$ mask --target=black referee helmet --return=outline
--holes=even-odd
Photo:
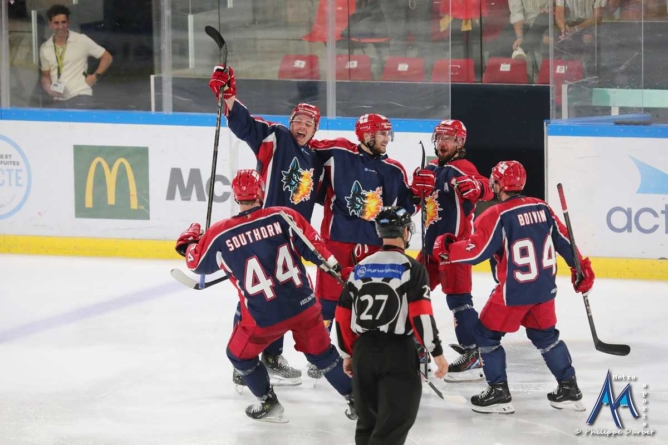
[[[411,216],[406,210],[398,206],[390,206],[388,207],[383,207],[375,219],[375,226],[377,234],[381,238],[403,238],[404,234],[403,227],[409,227],[410,234],[414,233],[414,225],[412,221]]]

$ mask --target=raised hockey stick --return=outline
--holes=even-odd
[[[423,266],[427,267],[426,244],[426,197],[422,196],[420,199],[421,211],[421,242],[422,262]],[[422,152],[421,165],[421,169],[424,169],[426,166],[426,154],[424,146],[421,140],[420,143]]]
[[[204,286],[201,286],[199,282],[191,278],[179,269],[172,269],[170,273],[171,273],[172,277],[182,284],[192,289],[201,290],[210,287],[227,280],[230,278],[229,275],[224,276],[214,280],[204,283]]]
[[[595,349],[608,354],[624,356],[630,354],[630,346],[623,344],[612,344],[606,343],[600,340],[597,334],[588,298],[589,292],[582,293],[587,314],[588,320],[594,343]],[[574,260],[578,284],[583,278],[582,269],[575,242],[571,223],[564,192],[562,184],[560,182],[557,186],[559,196],[569,237],[573,251]]]
[[[282,209],[279,213],[284,220],[285,220],[295,233],[316,256],[322,263],[322,267],[331,275],[343,286],[345,286],[345,284],[341,277],[331,268],[327,262],[322,256],[315,248],[308,238],[304,234],[302,231],[296,224]]]
[[[207,213],[206,218],[205,231],[209,229],[211,222],[216,170],[221,123],[224,106],[224,96],[221,90],[218,97],[217,106],[216,124],[212,160],[211,172],[207,205]],[[206,26],[205,31],[216,43],[219,48],[219,60],[221,65],[226,66],[228,50],[227,45],[221,34],[214,28],[210,26]],[[205,288],[205,275],[201,274],[199,282],[200,289]]]

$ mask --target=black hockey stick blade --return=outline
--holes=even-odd
[[[421,140],[420,142],[422,154],[421,163],[421,167],[423,170],[426,166],[426,154],[424,146]]]
[[[629,345],[619,344],[611,344],[605,343],[599,340],[599,341],[595,343],[595,348],[601,352],[613,355],[624,356],[628,355],[631,349]]]
[[[171,273],[172,277],[185,286],[197,290],[201,290],[215,285],[221,282],[225,281],[229,279],[229,275],[224,276],[209,282],[205,282],[203,287],[201,287],[199,282],[191,278],[179,269],[172,269],[170,273]]]
[[[221,49],[225,46],[225,41],[224,39],[218,30],[211,26],[206,25],[205,29],[205,33],[211,37],[216,43],[220,50]]]
[[[462,404],[466,404],[466,397],[459,395],[446,395],[441,392],[431,381],[426,378],[424,373],[421,369],[420,373],[423,379],[427,382],[429,386],[434,392],[437,396],[447,402],[451,403]]]

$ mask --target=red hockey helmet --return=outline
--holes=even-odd
[[[498,183],[504,192],[512,191],[517,192],[522,191],[526,183],[527,175],[525,170],[521,163],[517,161],[502,161],[493,167],[490,179],[490,186],[493,186],[494,182]]]
[[[355,126],[355,132],[360,142],[364,142],[364,133],[370,133],[374,134],[378,131],[392,131],[392,124],[385,116],[377,114],[365,114],[358,119]]]
[[[290,124],[297,115],[305,115],[314,119],[315,131],[319,130],[318,129],[321,116],[320,112],[317,106],[305,103],[299,103],[294,109],[290,117]]]
[[[435,143],[438,135],[454,136],[456,141],[461,142],[462,146],[465,143],[467,135],[467,129],[461,121],[457,120],[444,120],[437,124],[433,131],[432,140]]]
[[[236,201],[253,201],[257,199],[263,201],[265,194],[265,185],[263,180],[257,171],[250,169],[242,169],[237,172],[232,182],[232,189]]]

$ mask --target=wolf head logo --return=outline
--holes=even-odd
[[[313,169],[305,170],[301,169],[297,158],[293,158],[288,170],[281,172],[283,177],[282,176],[283,191],[290,191],[290,201],[294,204],[298,204],[303,201],[307,201],[310,199],[313,188]]]
[[[345,197],[350,215],[359,217],[368,221],[374,220],[382,207],[382,187],[379,187],[375,190],[367,191],[363,189],[359,181],[354,181],[350,195]]]

